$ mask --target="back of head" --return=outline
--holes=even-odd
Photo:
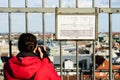
[[[37,44],[37,40],[35,36],[33,34],[29,33],[22,33],[19,38],[18,43],[18,48],[20,52],[33,52],[33,51],[35,48]]]

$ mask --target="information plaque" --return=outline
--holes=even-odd
[[[96,38],[96,26],[95,15],[57,15],[56,18],[56,39],[63,40],[87,40],[91,39],[89,40],[93,39],[92,40]]]

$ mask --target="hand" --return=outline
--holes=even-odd
[[[41,59],[45,58],[44,57],[44,52],[46,51],[46,47],[44,46],[37,46],[34,51],[35,54]]]
[[[42,59],[44,54],[43,53],[40,47],[38,45],[37,50],[38,52],[35,53],[39,54],[40,59]]]

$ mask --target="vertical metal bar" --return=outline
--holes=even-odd
[[[76,80],[79,80],[80,71],[79,70],[79,63],[78,65],[79,61],[79,59],[78,55],[79,57],[78,50],[78,41],[76,41]],[[78,0],[76,0],[76,8],[78,8]],[[80,77],[80,79],[81,79],[81,78]]]
[[[113,79],[112,72],[112,13],[109,13],[109,80],[112,80]],[[109,0],[109,8],[111,8],[111,3],[112,5],[111,1],[112,0]]]
[[[112,80],[112,14],[109,14],[109,25],[110,23],[109,28],[109,67],[110,71],[109,69],[110,73],[109,71],[110,75],[110,77],[109,75],[110,80]]]
[[[66,75],[67,73],[67,80],[69,80],[69,71],[67,71]]]
[[[92,77],[94,77],[92,79],[95,80],[95,64],[97,63],[95,61],[96,58],[95,58],[95,41],[93,40],[93,56],[92,57],[93,57],[93,76]],[[95,1],[94,0],[92,0],[92,8],[94,8],[95,7]],[[95,26],[97,26],[95,25]],[[95,19],[96,20],[96,19]],[[96,21],[95,22],[96,22]],[[95,23],[96,24],[96,23]],[[95,34],[96,35],[96,34]]]
[[[8,13],[8,18],[9,26],[8,24],[9,28],[9,56],[12,57],[12,46],[11,33],[11,12]],[[11,0],[8,0],[8,8],[12,7],[11,6]]]
[[[60,72],[61,80],[63,80],[63,76],[62,71],[63,73],[62,61],[62,43],[61,45],[62,41],[58,41],[60,42]],[[59,8],[61,8],[61,0],[59,0]],[[57,12],[57,11],[56,10],[56,12]]]
[[[78,8],[78,0],[76,0],[76,8]]]
[[[42,31],[43,35],[43,45],[45,45],[45,15],[44,14],[46,13],[42,12],[42,29],[43,33]],[[42,0],[42,8],[44,8],[44,0]]]
[[[78,52],[78,41],[76,41],[76,80],[79,80],[79,67],[78,62],[79,60],[78,55],[79,57]]]
[[[92,55],[93,59],[93,78],[91,79],[95,80],[95,69],[96,71],[95,66],[96,65],[95,58],[96,60],[95,55],[95,41],[93,41],[93,57]]]
[[[83,73],[81,69],[80,72],[80,80],[83,80]]]
[[[95,0],[92,0],[92,8],[96,7],[95,6]]]
[[[96,28],[94,29],[96,29],[95,36],[95,40],[99,39],[98,38],[98,32],[97,34],[98,30],[98,17],[97,8],[95,8],[95,17],[96,15],[95,20],[95,24]],[[94,57],[93,55],[94,65],[93,67],[94,71],[94,75],[93,73],[94,77],[93,75],[94,80],[96,80],[95,74],[96,70],[96,61],[95,48],[95,42],[94,40],[93,49],[93,53]]]
[[[44,0],[42,0],[42,8],[44,8]]]
[[[26,33],[28,33],[28,12],[25,13],[26,26]],[[29,1],[25,0],[25,8],[28,8],[28,2]]]
[[[61,8],[61,0],[59,0],[59,8]]]
[[[61,45],[62,41],[60,41],[60,72],[61,80],[63,80],[63,76],[62,71],[63,71],[62,64],[62,43]]]
[[[43,35],[43,45],[45,45],[45,15],[44,14],[46,13],[42,12],[42,29],[43,33],[42,31]]]

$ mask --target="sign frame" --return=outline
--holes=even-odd
[[[98,35],[98,16],[97,12],[93,13],[66,13],[58,11],[59,9],[56,8],[55,23],[55,32],[56,36],[55,39],[58,40],[97,40],[98,36],[97,33]],[[83,21],[83,22],[80,23],[79,21],[81,21],[83,19],[85,19],[85,17],[88,22]],[[84,25],[84,28],[83,26],[81,27],[80,25]],[[82,24],[82,23],[86,23],[87,24]],[[62,27],[64,26],[66,27],[64,28]],[[71,34],[74,36],[69,35]],[[68,27],[65,26],[70,26]],[[92,21],[92,25],[91,23]],[[71,27],[71,31],[70,29]],[[90,33],[87,33],[88,32]]]

